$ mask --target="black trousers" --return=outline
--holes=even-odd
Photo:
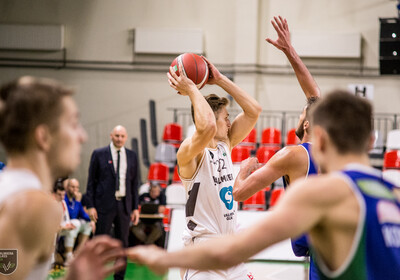
[[[98,220],[96,224],[96,230],[95,235],[100,235],[104,234],[111,235],[112,226],[114,223],[114,230],[115,238],[121,240],[123,247],[127,248],[128,246],[129,229],[130,221],[130,213],[128,214],[126,213],[124,203],[124,197],[120,200],[116,200],[116,206],[113,211],[111,211],[108,213],[98,213]],[[114,279],[124,279],[126,269],[126,265],[124,269],[114,274]]]

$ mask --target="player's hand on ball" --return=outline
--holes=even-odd
[[[167,73],[168,81],[171,87],[176,90],[179,94],[187,96],[192,90],[197,89],[196,85],[189,79],[184,75],[182,73],[182,68],[179,64],[178,68],[179,70],[179,77],[173,70],[171,66],[170,68],[170,72]]]
[[[215,66],[207,59],[203,56],[202,57],[206,62],[209,68],[210,73],[207,84],[218,84],[218,83],[222,78],[223,76]]]

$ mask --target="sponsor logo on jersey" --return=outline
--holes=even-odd
[[[365,179],[361,179],[356,181],[357,184],[364,193],[369,196],[377,198],[383,198],[391,200],[395,200],[395,197],[391,190],[386,186],[378,181]]]
[[[226,182],[234,180],[233,176],[234,175],[230,173],[230,174],[223,175],[219,177],[217,177],[213,176],[214,183],[215,185],[219,184],[218,185],[224,182]]]
[[[399,224],[400,226],[400,210],[398,206],[396,204],[389,201],[382,200],[377,203],[377,211],[378,219],[380,224],[388,223]]]
[[[381,200],[377,204],[377,214],[379,222],[382,226],[381,229],[384,241],[386,246],[394,248],[400,248],[400,210],[398,206],[390,201]]]
[[[228,210],[231,210],[233,207],[233,197],[232,193],[233,189],[232,186],[228,186],[230,187],[225,187],[221,189],[219,195],[221,200],[225,205]]]

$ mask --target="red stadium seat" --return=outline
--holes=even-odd
[[[170,228],[171,218],[171,208],[167,207],[166,207],[163,214],[164,214],[163,223],[165,232],[169,232]]]
[[[266,201],[265,200],[265,190],[260,190],[262,191],[259,191],[243,202],[243,210],[254,210],[261,211],[265,210]]]
[[[286,141],[286,145],[295,145],[300,144],[300,140],[297,136],[296,133],[296,129],[292,128],[294,129],[289,130],[287,133]]]
[[[250,152],[248,148],[244,146],[236,145],[232,150],[231,158],[233,163],[239,163],[246,159],[250,157]]]
[[[261,144],[263,146],[271,146],[275,147],[276,150],[279,150],[281,146],[281,132],[279,129],[273,128],[267,128],[263,130]]]
[[[241,143],[239,145],[248,147],[250,150],[254,150],[256,149],[257,141],[257,132],[255,128],[253,128],[250,132],[245,139],[243,139]]]
[[[257,151],[256,156],[259,162],[259,163],[263,163],[265,164],[276,152],[276,148],[268,146],[261,146]]]
[[[182,126],[176,123],[170,123],[165,125],[163,135],[163,141],[166,141],[164,142],[174,145],[178,149],[182,141]]]
[[[175,166],[173,176],[172,182],[174,183],[181,182],[181,180],[178,173],[178,166]]]
[[[272,207],[277,203],[280,198],[284,193],[284,188],[276,188],[278,189],[274,189],[272,192],[270,200],[270,207]]]
[[[390,150],[392,151],[387,151],[384,156],[384,163],[383,165],[384,169],[400,169],[400,150]]]
[[[169,180],[169,168],[166,164],[160,163],[155,163],[151,164],[149,169],[148,178],[149,181],[159,183],[164,189],[167,185]]]
[[[383,173],[383,178],[393,183],[398,186],[400,186],[400,150],[392,150],[387,152],[386,152],[384,156]]]

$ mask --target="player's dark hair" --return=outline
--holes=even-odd
[[[228,99],[224,97],[220,97],[215,94],[210,94],[204,97],[210,106],[215,115],[217,114],[220,109],[228,105],[229,104],[229,100]],[[194,110],[193,105],[191,105],[191,113],[193,122],[195,125]]]
[[[340,90],[335,90],[319,101],[311,111],[311,121],[313,126],[320,126],[327,131],[329,137],[340,154],[348,154],[346,153],[361,154],[367,152],[373,127],[372,113],[373,113],[372,105],[366,99],[355,96],[346,91]]]
[[[53,80],[29,77],[22,77],[3,85],[0,89],[0,140],[8,154],[24,153],[32,144],[33,134],[37,126],[44,124],[48,126],[51,131],[58,130],[59,118],[62,112],[62,97],[73,95],[73,91],[62,86],[57,82]]]

